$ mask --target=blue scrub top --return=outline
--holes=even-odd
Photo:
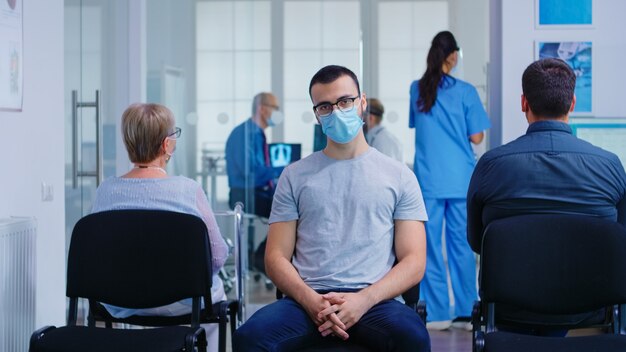
[[[425,198],[466,198],[469,182],[476,160],[470,143],[469,136],[483,131],[490,127],[490,121],[484,109],[476,90],[471,84],[445,75],[437,93],[437,98],[430,112],[426,113],[419,111],[417,105],[419,94],[419,88],[417,80],[412,83],[410,91],[410,105],[409,128],[415,128],[415,149],[414,170]]]

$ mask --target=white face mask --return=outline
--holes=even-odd
[[[269,119],[267,121],[268,127],[272,127],[282,123],[284,119],[284,115],[279,111],[277,110],[273,110],[271,114]]]

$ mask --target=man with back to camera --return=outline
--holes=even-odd
[[[378,98],[369,98],[364,120],[366,125],[366,139],[369,145],[375,148],[382,153],[401,162],[403,161],[402,148],[400,141],[383,126],[381,124],[384,112],[384,107]]]
[[[543,59],[528,66],[522,77],[521,107],[529,123],[526,134],[511,142],[487,152],[480,159],[471,178],[467,199],[468,221],[468,241],[475,253],[480,253],[484,229],[492,220],[517,215],[539,213],[574,214],[612,219],[626,226],[626,176],[623,166],[616,155],[575,137],[568,123],[569,114],[574,110],[576,100],[574,92],[576,78],[574,73],[566,63],[558,59]],[[601,312],[595,318],[589,313],[567,316],[570,322],[579,322],[589,319],[602,319]]]
[[[325,66],[313,76],[309,89],[314,112],[327,137],[327,147],[287,167],[280,178],[272,209],[266,254],[267,273],[286,297],[262,308],[237,330],[234,337],[234,351],[292,351],[305,347],[322,346],[331,339],[350,340],[377,351],[430,351],[429,335],[415,311],[393,299],[422,280],[425,264],[425,232],[423,223],[427,218],[418,182],[413,173],[404,165],[369,147],[364,139],[362,114],[367,105],[354,72],[342,66]]]
[[[269,219],[275,187],[274,181],[278,178],[283,169],[282,167],[275,168],[270,165],[269,151],[264,129],[273,126],[278,117],[279,111],[278,99],[271,93],[263,92],[257,94],[253,99],[251,117],[233,129],[227,140],[225,150],[226,168],[230,190],[229,197],[229,204],[232,209],[238,201],[243,203],[245,212]],[[253,261],[258,270],[264,272],[263,262],[264,240],[259,247]]]

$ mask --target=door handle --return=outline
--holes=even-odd
[[[78,91],[73,89],[72,94],[72,177],[72,185],[75,190],[78,185],[78,177],[96,177],[97,187],[101,183],[102,177],[102,170],[101,143],[100,100],[100,94],[99,89],[95,91],[95,102],[78,102]],[[96,130],[96,170],[87,171],[79,170],[78,167],[78,108],[95,108]]]

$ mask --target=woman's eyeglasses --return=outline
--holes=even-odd
[[[174,132],[171,133],[166,136],[170,138],[176,139],[180,137],[182,131],[181,128],[177,127],[176,126]]]

